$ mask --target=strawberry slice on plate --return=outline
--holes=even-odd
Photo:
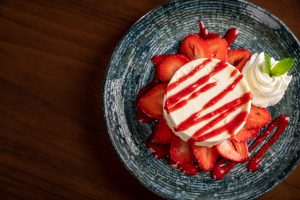
[[[181,163],[181,164],[185,163],[189,163],[193,161],[193,157],[192,152],[187,142],[184,141],[179,138],[180,137],[174,136],[172,139],[170,153],[171,160],[175,162],[176,163]]]
[[[180,46],[180,53],[185,56],[191,60],[194,60],[200,58],[211,58],[211,52],[209,47],[206,41],[195,34],[192,34],[185,37]]]
[[[151,59],[152,64],[155,66],[155,69],[163,60],[172,55],[173,54],[157,54],[159,55],[154,55]]]
[[[170,145],[164,144],[157,144],[152,142],[151,135],[146,144],[146,146],[152,153],[155,158],[161,158],[169,156],[170,150]]]
[[[251,52],[245,49],[236,49],[234,50],[229,50],[228,53],[228,62],[232,64],[234,66],[241,72],[244,66],[251,56]]]
[[[221,37],[220,34],[212,32],[208,32],[208,31],[205,26],[203,22],[203,21],[200,20],[199,23],[199,28],[200,30],[199,35],[202,39],[206,39],[218,37]]]
[[[178,164],[177,168],[181,169],[185,174],[190,175],[194,175],[198,173],[199,171],[199,170],[196,164],[195,164],[191,162],[187,162],[189,163]]]
[[[237,134],[232,137],[233,140],[240,142],[247,142],[249,140],[253,139],[259,134],[260,130],[259,128],[257,129],[248,129],[244,127],[237,133]]]
[[[158,85],[151,89],[141,97],[139,99],[137,104],[139,109],[140,109],[146,114],[151,117],[158,119],[162,116],[163,106],[163,99],[165,91],[167,84],[158,84]]]
[[[234,28],[230,28],[225,34],[223,38],[227,41],[228,46],[232,46],[230,45],[235,41],[238,36],[239,32],[237,28],[233,27]]]
[[[225,39],[218,37],[214,37],[216,38],[207,39],[207,42],[210,48],[212,55],[212,57],[220,60],[227,61],[228,49],[228,45]]]
[[[248,150],[247,143],[245,142],[239,142],[232,140],[225,140],[217,145],[216,147],[218,151],[218,152],[223,158],[236,162],[243,162],[247,160],[248,158]]]
[[[170,159],[169,162],[170,165],[180,170],[184,173],[188,175],[194,175],[198,173],[199,172],[199,168],[198,167],[195,163],[191,162],[183,163],[178,163]]]
[[[171,143],[172,139],[174,134],[164,119],[160,119],[156,124],[155,127],[155,131],[153,132],[153,136],[152,140],[156,143],[162,144],[166,144]]]
[[[173,76],[176,71],[181,67],[188,62],[189,62],[189,59],[184,56],[179,54],[174,54],[176,55],[171,55],[164,59],[157,67],[157,73],[160,80],[164,82],[168,82]]]
[[[271,114],[269,112],[266,108],[262,108],[254,106],[251,106],[251,110],[245,125],[244,127],[247,129],[258,129],[266,125],[270,122],[271,118]]]
[[[194,146],[193,144],[192,148],[193,154],[198,163],[200,168],[204,171],[211,171],[213,168],[216,161],[218,157],[218,152],[216,148],[214,147],[210,148],[202,146]]]
[[[199,23],[199,27],[200,31],[199,32],[199,36],[204,39],[207,39],[208,33],[208,31],[205,26],[202,20],[200,20]]]

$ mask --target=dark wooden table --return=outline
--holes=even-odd
[[[166,1],[152,0],[143,1],[139,0],[114,0],[110,1],[100,0],[83,1],[79,0],[33,0],[29,1],[17,0],[0,0],[0,199],[142,199],[161,199],[141,185],[137,180],[128,173],[121,163],[110,142],[106,132],[101,109],[102,105],[101,89],[108,60],[117,42],[131,25],[147,12]],[[252,0],[256,3],[269,10],[285,22],[300,39],[300,2],[296,0]],[[298,167],[289,178],[280,185],[259,199],[300,199],[300,168]]]

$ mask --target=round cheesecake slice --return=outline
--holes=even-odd
[[[226,62],[215,59],[210,59],[202,58],[190,62],[181,67],[174,75],[168,84],[166,92],[164,96],[163,108],[163,115],[173,132],[183,140],[191,142],[198,146],[206,146],[210,147],[219,143],[238,133],[244,125],[251,108],[251,93],[248,85],[242,74],[233,66]]]

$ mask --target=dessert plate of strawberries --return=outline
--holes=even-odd
[[[152,191],[167,199],[253,199],[269,191],[284,180],[297,165],[300,155],[299,109],[300,105],[300,78],[297,69],[300,58],[300,46],[298,40],[282,22],[270,13],[254,4],[241,0],[224,2],[215,0],[189,1],[172,1],[151,11],[133,25],[116,47],[109,64],[104,87],[104,114],[109,135],[113,144],[125,167],[144,185]]]

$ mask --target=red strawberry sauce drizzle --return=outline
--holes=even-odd
[[[248,112],[244,111],[241,112],[235,116],[233,120],[232,120],[228,123],[222,126],[204,134],[203,133],[205,132],[220,121],[226,116],[230,113],[234,111],[237,108],[233,107],[235,108],[231,108],[226,112],[225,112],[204,126],[200,129],[196,131],[194,135],[189,139],[189,143],[192,144],[196,143],[194,142],[199,142],[204,141],[208,139],[218,135],[223,132],[227,130],[231,134],[229,135],[233,135],[237,127],[239,126],[245,121],[248,114]]]
[[[280,115],[282,116],[277,117],[274,121],[270,123],[266,130],[260,135],[259,135],[249,148],[249,152],[251,152],[260,144],[261,144],[272,131],[273,129],[277,128],[277,129],[274,134],[267,143],[263,145],[260,149],[250,160],[247,166],[248,170],[253,172],[257,170],[260,166],[262,161],[262,159],[267,150],[276,142],[285,129],[289,122],[289,118],[285,115]],[[213,170],[212,173],[212,177],[217,180],[223,179],[225,176],[237,163],[230,161],[225,160],[227,159],[220,159],[215,165]]]
[[[187,129],[191,126],[204,120],[210,119],[212,117],[219,114],[224,114],[226,111],[229,115],[229,111],[231,108],[236,109],[247,102],[251,99],[251,93],[245,93],[242,97],[232,100],[234,101],[229,102],[226,104],[209,113],[205,114],[204,116],[200,117],[199,116],[202,110],[193,114],[179,125],[176,129],[175,127],[175,131],[182,131]]]
[[[185,105],[191,100],[197,97],[201,94],[216,86],[218,84],[215,82],[211,82],[213,83],[209,83],[205,85],[201,88],[195,92],[190,95],[189,98],[182,100],[175,104],[171,107],[166,109],[168,113],[172,112],[181,108]]]
[[[195,74],[201,69],[207,65],[208,63],[212,61],[211,59],[207,59],[205,60],[197,66],[189,73],[186,75],[182,77],[178,80],[177,81],[170,84],[168,86],[166,91],[168,92],[175,88],[177,86],[181,83],[183,82],[194,75]]]
[[[230,78],[231,77],[235,76],[238,71],[239,70],[235,70],[231,72],[233,73],[230,74]]]
[[[198,88],[209,81],[210,78],[214,75],[226,68],[227,66],[226,62],[222,61],[220,61],[210,73],[202,77],[195,82],[187,86],[187,87],[173,95],[167,98],[164,106],[166,110],[176,103],[186,96],[193,92]],[[191,76],[189,75],[194,73],[194,70],[193,70],[185,76],[189,77]],[[177,82],[181,82],[179,78],[179,80],[173,83],[178,86]],[[169,92],[169,85],[167,88],[167,92]]]
[[[276,131],[266,144],[264,144],[261,148],[254,156],[249,162],[247,167],[249,171],[255,171],[260,167],[262,159],[267,150],[276,142],[285,129],[289,122],[289,118],[285,115],[280,115],[282,116],[277,117],[267,128],[254,142],[251,146],[250,145],[249,151],[253,151],[260,143],[262,143],[271,132],[274,128],[278,127]]]
[[[203,106],[203,109],[206,109],[214,105],[218,102],[225,96],[234,89],[239,82],[240,82],[243,77],[243,76],[241,73],[229,86],[216,96],[213,98]]]

